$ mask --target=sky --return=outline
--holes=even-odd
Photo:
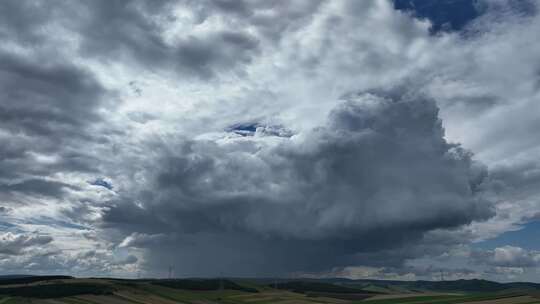
[[[240,0],[103,0],[88,1],[0,0],[0,274],[66,274],[78,276],[166,277],[171,266],[176,277],[331,277],[410,280],[447,278],[540,282],[540,167],[540,39],[539,0],[369,0],[296,0],[292,1]]]

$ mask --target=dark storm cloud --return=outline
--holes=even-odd
[[[30,148],[44,152],[57,149],[59,144],[73,138],[87,139],[89,136],[83,128],[100,119],[96,109],[101,105],[104,90],[87,72],[69,64],[57,63],[55,59],[47,62],[38,61],[39,58],[30,58],[0,51],[0,128],[14,137],[7,146],[3,146],[2,151],[6,159],[24,156],[24,152]],[[32,138],[32,143],[26,140]]]
[[[490,176],[493,182],[489,184],[491,190],[500,193],[513,193],[520,192],[524,194],[535,194],[537,187],[540,183],[540,164],[533,162],[527,162],[517,165],[504,165],[494,168]]]
[[[78,135],[81,126],[98,119],[96,108],[103,90],[99,84],[85,71],[72,65],[58,62],[54,59],[44,63],[39,56],[34,57],[18,55],[6,52],[0,52],[0,127],[11,132],[32,136],[48,136],[52,139],[53,133],[65,135]],[[61,140],[60,135],[57,140]]]
[[[95,159],[80,148],[101,140],[99,134],[94,134],[93,125],[102,121],[99,109],[106,105],[104,97],[107,93],[91,73],[80,67],[65,61],[44,49],[35,48],[27,53],[17,53],[0,49],[0,138],[5,144],[0,147],[0,197],[7,203],[19,200],[21,194],[39,197],[59,198],[64,196],[66,189],[76,190],[65,181],[59,181],[53,176],[60,172],[95,171]]]
[[[249,258],[264,271],[283,271],[316,269],[371,261],[362,257],[374,252],[420,241],[426,232],[439,228],[450,228],[489,218],[493,213],[489,203],[475,196],[477,185],[483,181],[484,169],[472,161],[470,153],[446,141],[434,102],[420,98],[385,99],[374,95],[363,94],[341,103],[331,114],[326,125],[291,139],[285,139],[277,146],[260,146],[248,140],[234,141],[221,145],[205,141],[184,141],[155,161],[161,165],[156,172],[146,172],[155,179],[148,190],[136,196],[142,207],[126,201],[114,205],[104,216],[105,224],[151,234],[174,234],[187,262],[195,257],[194,252],[214,251],[227,246],[226,241],[237,247],[221,257],[230,263],[228,270],[243,268],[234,262],[237,255]],[[150,263],[169,259],[159,253],[159,259],[150,254]],[[211,272],[213,262],[209,259],[207,271]],[[396,265],[403,261],[402,256],[396,258]]]
[[[0,37],[5,41],[7,39],[16,41],[25,45],[30,45],[33,43],[38,43],[43,42],[45,37],[41,31],[40,26],[48,22],[54,11],[54,5],[48,5],[48,3],[35,1],[17,1],[9,0],[0,2]]]
[[[540,165],[532,160],[535,154],[534,150],[531,152],[522,153],[521,157],[524,157],[524,161],[517,163],[509,162],[503,165],[493,166],[490,170],[489,178],[490,182],[486,183],[481,186],[482,190],[489,199],[494,201],[496,200],[502,203],[513,203],[512,208],[503,208],[497,212],[500,219],[505,220],[512,218],[519,225],[536,220],[538,215],[538,208],[536,205],[540,198],[538,191],[540,183]]]

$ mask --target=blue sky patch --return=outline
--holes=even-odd
[[[502,234],[495,238],[484,241],[474,244],[474,247],[478,248],[487,249],[492,249],[498,247],[509,246],[513,246],[520,247],[525,249],[534,250],[540,250],[540,221],[534,221],[524,225],[524,226],[521,230],[513,231],[509,231]]]
[[[227,131],[235,133],[242,136],[253,136],[255,133],[260,124],[256,123],[244,123],[242,124],[237,124],[232,126],[227,129]]]
[[[99,186],[106,188],[110,190],[114,189],[113,188],[113,184],[107,181],[102,178],[98,178],[93,181],[89,182],[90,185]]]
[[[474,0],[394,0],[394,7],[399,10],[410,11],[418,18],[426,18],[430,20],[433,25],[431,30],[433,34],[441,31],[451,31],[460,30],[472,20],[479,16],[480,12],[478,11]]]

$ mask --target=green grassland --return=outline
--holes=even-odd
[[[68,277],[34,277],[22,280],[0,280],[0,304],[30,303],[35,304],[172,304],[176,303],[193,304],[269,304],[273,303],[282,304],[400,304],[458,304],[462,303],[475,304],[491,303],[496,304],[527,304],[540,303],[539,290],[536,285],[493,285],[483,281],[474,288],[474,282],[449,282],[445,285],[428,283],[424,282],[419,283],[382,281],[374,282],[307,280],[282,280],[277,283],[270,283],[270,280],[230,279],[125,280],[117,279],[79,279]],[[419,285],[423,286],[419,292]]]

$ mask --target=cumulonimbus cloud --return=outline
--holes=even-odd
[[[151,177],[148,184],[132,186],[140,189],[131,196],[111,207],[103,216],[104,223],[112,227],[127,227],[146,233],[176,234],[177,239],[199,237],[197,243],[204,242],[205,234],[218,239],[222,235],[228,237],[233,234],[250,241],[238,248],[238,255],[248,252],[264,257],[270,266],[272,259],[261,248],[274,246],[272,253],[281,250],[283,255],[293,246],[301,252],[310,248],[318,252],[333,252],[328,262],[321,255],[312,261],[312,267],[329,267],[340,257],[349,262],[357,253],[387,248],[420,239],[424,233],[436,229],[458,227],[475,221],[487,219],[493,215],[492,205],[477,195],[479,184],[483,183],[484,168],[472,160],[470,153],[455,145],[446,142],[437,107],[433,101],[418,97],[405,97],[396,100],[371,94],[360,94],[339,103],[324,125],[289,138],[280,138],[274,143],[243,137],[234,137],[221,142],[192,140],[167,143],[179,148],[164,151],[151,161],[156,165],[143,175]],[[182,250],[198,250],[196,244]],[[127,239],[122,243],[126,246],[132,242]]]

